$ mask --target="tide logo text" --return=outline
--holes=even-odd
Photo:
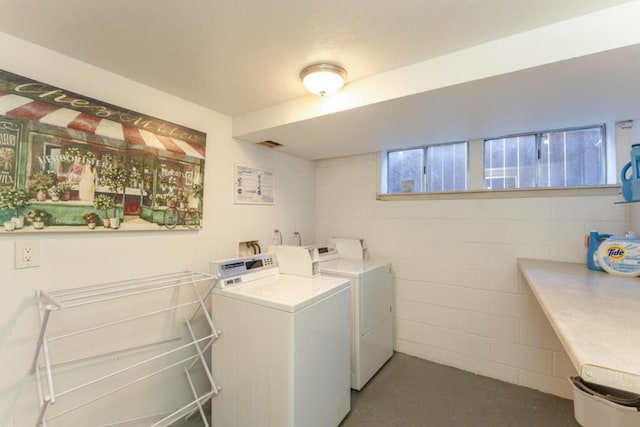
[[[624,258],[625,254],[625,250],[623,247],[619,246],[611,246],[613,247],[609,247],[607,252],[608,256],[609,257],[613,259],[619,259]]]

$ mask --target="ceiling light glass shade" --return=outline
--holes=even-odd
[[[300,72],[300,77],[307,90],[312,93],[318,95],[323,96],[332,94],[338,91],[345,83],[347,75],[346,70],[334,64],[316,64],[305,68]]]

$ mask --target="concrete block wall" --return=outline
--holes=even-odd
[[[378,160],[375,154],[316,161],[316,236],[319,242],[331,237],[363,237],[372,257],[390,260],[393,264],[395,299],[395,346],[398,351],[509,382],[570,398],[570,389],[566,378],[576,372],[525,281],[519,277],[516,260],[521,257],[584,263],[585,253],[583,242],[585,231],[590,229],[619,234],[628,226],[626,207],[613,204],[619,196],[575,197],[538,197],[532,198],[393,201],[377,201]]]

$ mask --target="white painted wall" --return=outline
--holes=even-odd
[[[392,261],[395,286],[395,346],[398,351],[484,375],[566,397],[571,396],[566,376],[575,374],[572,366],[526,283],[518,280],[516,258],[525,257],[585,263],[585,252],[583,245],[585,230],[596,229],[602,232],[622,233],[627,225],[625,211],[630,206],[614,205],[620,196],[580,197],[557,197],[469,200],[375,201],[379,175],[377,155],[367,155],[316,161],[316,235],[319,242],[334,237],[363,237],[372,257]]]
[[[237,256],[239,240],[260,240],[264,248],[271,242],[273,228],[282,229],[285,243],[293,243],[292,226],[300,231],[305,243],[314,242],[314,166],[311,162],[280,154],[276,151],[236,141],[231,138],[231,118],[75,60],[0,33],[0,46],[3,52],[0,62],[0,68],[97,99],[203,131],[207,133],[207,149],[204,216],[203,229],[198,232],[119,232],[92,234],[53,234],[25,235],[5,233],[0,238],[0,426],[32,426],[38,413],[37,396],[34,378],[28,372],[38,332],[37,313],[34,304],[35,289],[54,290],[188,268],[208,272],[208,260]],[[233,169],[235,163],[251,166],[272,168],[276,179],[276,202],[274,206],[242,206],[233,204]],[[41,267],[27,270],[13,269],[14,245],[15,241],[37,241],[41,246]],[[144,410],[146,398],[151,398],[165,408],[172,409],[172,399],[185,393],[183,384],[160,385],[137,396],[135,404]],[[94,411],[91,424],[98,424],[107,418]],[[83,425],[61,418],[56,425]],[[112,333],[104,337],[117,343],[118,335]],[[131,401],[120,401],[121,407],[131,406]],[[96,390],[105,391],[105,385]]]

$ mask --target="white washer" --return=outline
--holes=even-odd
[[[393,354],[393,288],[390,263],[386,262],[337,258],[320,262],[321,275],[339,278],[349,278],[351,285],[352,308],[351,315],[352,338],[351,349],[351,389],[360,390],[386,362]]]
[[[212,425],[218,427],[336,427],[350,410],[349,372],[350,356],[350,330],[346,326],[350,320],[350,292],[348,280],[321,276],[309,278],[280,274],[276,259],[266,253],[247,258],[211,263],[211,272],[220,276],[212,297],[213,316],[216,326],[224,333],[212,344],[212,366],[222,390],[212,400]]]

